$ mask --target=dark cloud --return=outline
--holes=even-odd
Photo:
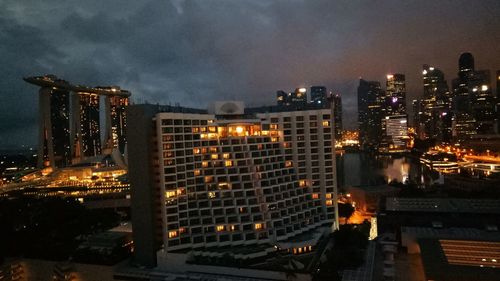
[[[0,78],[0,145],[36,144],[37,89],[21,81],[22,76],[52,73],[75,83],[94,85],[118,85],[132,91],[134,100],[164,103],[179,103],[190,106],[205,107],[209,101],[224,99],[241,99],[252,105],[273,103],[276,89],[291,90],[298,86],[324,85],[343,96],[344,114],[348,127],[354,127],[356,118],[356,89],[359,77],[383,82],[386,72],[406,73],[409,96],[408,101],[421,94],[420,68],[422,64],[428,63],[443,69],[449,82],[456,75],[458,55],[465,50],[475,54],[477,68],[500,69],[500,16],[500,2],[495,0],[471,1],[346,1],[264,0],[232,1],[228,0],[172,1],[85,1],[27,0],[23,1],[1,1],[0,6]]]

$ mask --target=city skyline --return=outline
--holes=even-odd
[[[427,63],[442,70],[449,81],[457,75],[457,57],[467,51],[474,54],[477,69],[489,69],[493,75],[500,67],[498,39],[500,32],[495,28],[499,23],[500,4],[496,1],[460,1],[433,3],[399,3],[388,1],[373,3],[364,2],[339,4],[321,1],[306,5],[305,1],[282,2],[252,1],[213,6],[205,2],[130,3],[118,6],[113,1],[99,6],[90,3],[83,8],[70,1],[63,4],[16,2],[2,3],[0,11],[3,63],[0,117],[0,145],[6,146],[20,144],[32,145],[36,144],[38,108],[35,91],[22,81],[23,76],[52,73],[76,83],[87,84],[116,84],[137,93],[135,101],[168,104],[178,103],[198,107],[208,102],[236,98],[255,105],[268,104],[274,99],[277,90],[324,85],[330,91],[342,94],[345,128],[356,128],[356,89],[359,78],[384,82],[387,73],[405,73],[407,84],[407,107],[411,109],[410,101],[422,95],[421,65]]]

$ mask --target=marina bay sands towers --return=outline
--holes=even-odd
[[[53,167],[63,167],[81,162],[83,159],[110,153],[114,150],[118,150],[122,155],[125,151],[126,140],[125,136],[126,124],[125,110],[129,103],[130,92],[115,86],[109,87],[89,87],[78,85],[73,85],[52,75],[23,78],[26,82],[39,86],[39,133],[38,168]],[[101,135],[101,116],[104,122],[104,134]],[[104,115],[100,111],[102,99],[104,102]]]

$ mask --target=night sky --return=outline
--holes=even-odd
[[[324,85],[343,96],[344,116],[347,127],[354,128],[356,119],[356,91],[359,77],[383,82],[388,72],[406,73],[409,108],[412,99],[422,94],[421,69],[424,62],[442,69],[449,83],[456,76],[458,56],[466,50],[474,54],[477,69],[490,69],[493,75],[500,66],[500,0],[436,1],[330,1],[211,0],[189,1],[58,0],[1,0],[0,5],[0,148],[36,144],[38,107],[37,88],[24,82],[21,77],[51,73],[76,84],[95,85],[118,85],[133,92],[133,102],[167,103],[206,108],[211,100],[240,99],[251,105],[274,104],[276,89],[290,91],[299,86]]]

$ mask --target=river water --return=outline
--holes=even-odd
[[[401,183],[412,182],[420,185],[430,181],[431,173],[427,168],[422,167],[418,159],[400,156],[375,155],[362,153],[345,153],[337,156],[337,168],[339,179],[339,187],[356,186],[364,186],[377,185],[396,181]],[[435,177],[437,175],[431,175]]]

